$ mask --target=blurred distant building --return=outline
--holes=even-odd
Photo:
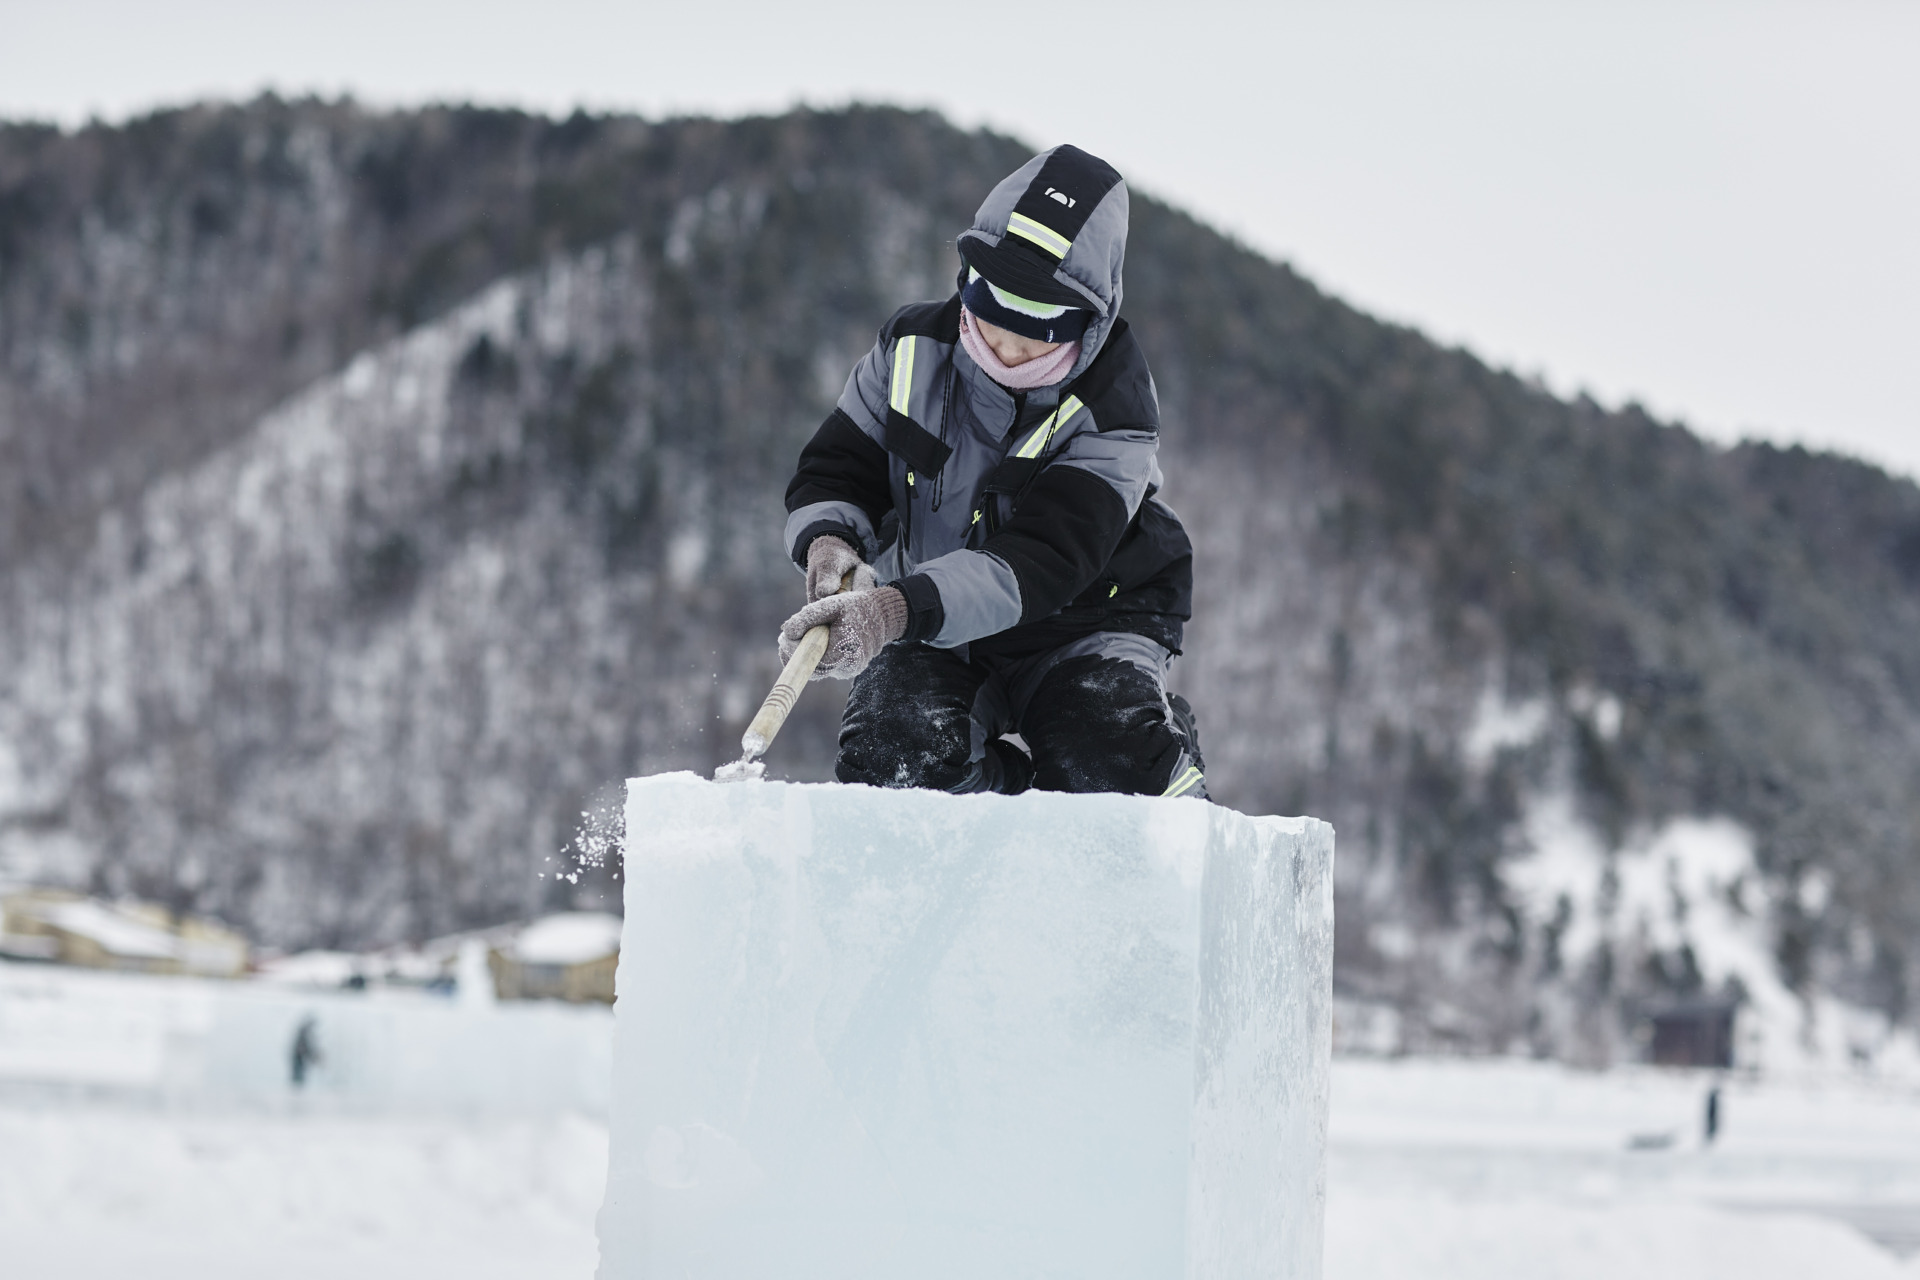
[[[126,901],[110,903],[61,890],[27,889],[0,894],[0,957],[43,961],[114,971],[238,978],[248,970],[249,949],[246,937],[214,921],[175,914],[155,904]]]
[[[1682,1067],[1729,1068],[1733,1065],[1735,1024],[1738,1005],[1733,999],[1703,998],[1659,1004],[1646,1010],[1649,1056],[1656,1065]]]
[[[622,921],[619,916],[596,912],[566,912],[543,917],[526,926],[509,941],[492,949],[489,959],[500,999],[557,999],[575,1002],[613,1002]]]
[[[459,996],[462,1001],[554,999],[576,1002],[612,1002],[622,920],[617,915],[595,912],[560,912],[528,922],[513,922],[365,952],[312,951],[264,959],[259,966],[260,977],[270,982],[327,989],[411,988]],[[483,983],[488,989],[483,998],[475,988]]]
[[[260,978],[278,984],[316,988],[364,990],[374,987],[408,989],[453,995],[458,985],[458,958],[463,946],[478,943],[484,952],[507,944],[519,930],[519,925],[505,924],[487,929],[452,934],[415,944],[402,944],[361,952],[316,950],[266,958],[259,963]]]

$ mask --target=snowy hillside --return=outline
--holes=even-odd
[[[235,444],[153,484],[128,508],[106,516],[77,574],[30,567],[13,579],[32,638],[0,716],[7,750],[30,761],[13,805],[59,807],[94,759],[115,759],[111,803],[141,812],[138,836],[114,862],[111,882],[248,902],[247,921],[270,939],[384,939],[525,913],[543,889],[530,865],[567,844],[578,809],[600,782],[596,761],[664,765],[683,753],[695,717],[715,695],[698,632],[636,644],[654,610],[700,611],[700,546],[691,532],[661,574],[607,574],[604,548],[583,541],[565,492],[500,474],[503,459],[539,450],[520,408],[547,406],[607,371],[618,347],[645,346],[646,286],[631,244],[622,242],[497,285],[451,314],[363,356],[288,402]],[[63,841],[16,836],[11,871],[26,877],[86,879],[85,836],[109,837],[110,814],[80,811]],[[606,471],[607,502],[632,502],[649,439],[637,433]],[[212,758],[148,750],[155,720],[175,724]],[[704,522],[698,502],[669,489],[666,518],[695,530]],[[293,765],[221,772],[221,757]],[[215,830],[198,829],[208,803],[221,806]],[[745,701],[744,672],[723,691]]]
[[[614,867],[552,875],[581,818],[625,776],[720,763],[775,668],[770,637],[798,588],[776,545],[781,484],[854,359],[892,307],[948,288],[952,234],[1026,147],[917,114],[871,108],[728,123],[539,117],[464,107],[397,113],[267,99],[78,130],[0,127],[0,879],[54,881],[220,915],[283,948],[414,940],[563,905],[607,906]],[[1401,1047],[1539,1051],[1593,1062],[1635,1057],[1639,1011],[1665,999],[1746,998],[1769,1036],[1871,1061],[1920,982],[1914,796],[1920,782],[1920,491],[1854,462],[1758,447],[1722,452],[1638,412],[1570,402],[1350,309],[1169,208],[1137,196],[1126,303],[1163,397],[1166,492],[1197,543],[1197,614],[1174,680],[1198,707],[1213,794],[1245,812],[1313,812],[1341,830],[1339,993]],[[793,778],[825,775],[839,689],[807,697],[772,763]]]

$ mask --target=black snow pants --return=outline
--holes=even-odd
[[[970,658],[965,648],[947,651],[921,643],[889,644],[854,682],[842,721],[835,775],[843,782],[967,792],[1017,793],[1029,789],[1207,797],[1192,713],[1182,697],[1166,693],[1167,649],[1132,633],[1102,632],[1042,654],[1018,659]],[[1032,755],[1006,738],[1018,733]]]

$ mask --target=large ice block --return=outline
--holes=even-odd
[[[756,782],[725,785],[678,773],[629,783],[625,929],[618,978],[610,1179],[600,1222],[602,1280],[1263,1280],[1319,1275],[1329,1055],[1333,829],[1313,819],[1252,818],[1197,800],[1033,793],[1011,798]]]

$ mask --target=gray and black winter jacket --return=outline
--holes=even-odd
[[[1009,218],[1044,219],[1043,239],[1068,246],[1062,258],[1039,257],[1094,313],[1077,360],[1060,385],[1016,394],[997,384],[959,345],[960,297],[902,308],[883,325],[876,345],[853,371],[837,406],[807,445],[786,495],[788,551],[802,567],[813,538],[832,533],[861,548],[881,579],[900,588],[911,610],[906,639],[1015,656],[1050,648],[1098,631],[1139,632],[1177,653],[1191,608],[1191,545],[1177,517],[1158,497],[1158,403],[1146,360],[1119,313],[1128,211],[1127,190],[1111,167],[1073,147],[1061,147],[1036,157],[993,189],[959,248],[1025,244],[1008,238]]]

